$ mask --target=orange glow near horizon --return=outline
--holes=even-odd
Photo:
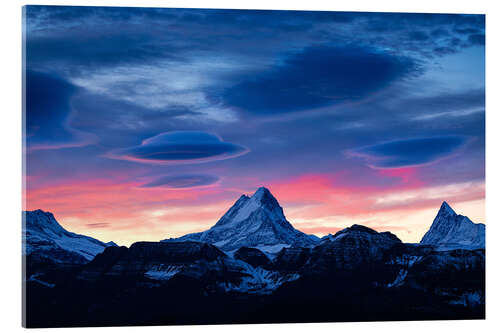
[[[471,182],[433,187],[427,186],[420,181],[414,169],[382,171],[378,173],[384,177],[394,177],[400,179],[398,185],[385,188],[370,186],[354,187],[340,184],[341,175],[310,174],[270,184],[268,187],[283,207],[287,219],[299,230],[321,236],[355,224],[362,224],[378,231],[391,231],[406,242],[418,242],[429,227],[438,210],[443,198],[460,214],[467,215],[475,222],[484,222],[484,182]],[[239,194],[219,186],[194,189],[171,190],[158,188],[146,189],[137,187],[138,183],[116,183],[110,180],[98,180],[82,181],[29,190],[26,193],[26,210],[41,209],[51,211],[62,226],[70,231],[91,236],[106,242],[111,240],[121,245],[129,245],[137,241],[155,241],[209,229],[225,213],[238,198]]]

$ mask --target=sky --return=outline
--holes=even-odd
[[[485,15],[182,9],[28,6],[24,8],[25,170],[24,209],[50,211],[67,230],[126,245],[142,240],[155,241],[207,229],[219,219],[242,194],[251,194],[260,186],[268,187],[283,207],[287,219],[300,231],[322,236],[355,224],[394,233],[405,242],[419,242],[444,200],[459,213],[484,224],[485,167]]]

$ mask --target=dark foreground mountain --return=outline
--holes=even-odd
[[[215,245],[204,242],[181,239],[162,242],[138,242],[129,247],[107,247],[90,262],[71,266],[63,265],[42,274],[39,280],[25,280],[26,304],[26,326],[32,327],[93,326],[248,323],[450,319],[479,319],[485,316],[485,249],[462,249],[444,250],[433,245],[403,243],[391,232],[379,232],[360,225],[354,225],[313,243],[293,243],[271,256],[255,247],[241,246],[236,250],[224,251]],[[239,209],[235,210],[226,219],[234,221]],[[260,226],[253,218],[240,220]],[[267,216],[268,212],[262,212],[255,215]]]

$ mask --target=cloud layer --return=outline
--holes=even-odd
[[[364,158],[371,167],[378,168],[397,168],[423,165],[435,162],[450,155],[455,152],[467,142],[467,138],[462,136],[444,136],[440,137],[414,138],[410,139],[398,140],[367,146],[350,151],[350,154]]]
[[[153,180],[147,183],[141,185],[138,187],[147,188],[161,187],[170,188],[175,188],[179,189],[184,188],[190,188],[211,185],[217,183],[219,179],[219,177],[213,175],[201,174],[185,174],[181,175],[175,175],[160,177]]]
[[[49,149],[53,149],[82,146],[87,144],[93,139],[89,134],[76,130],[70,126],[70,119],[72,111],[70,100],[77,93],[78,88],[56,75],[28,70],[25,78],[26,86],[26,139],[29,150]]]
[[[407,76],[418,71],[418,65],[409,58],[378,52],[370,48],[353,46],[337,47],[327,47],[323,46],[307,48],[286,58],[282,64],[262,73],[257,73],[247,80],[226,90],[223,96],[225,102],[246,111],[264,114],[282,113],[310,109],[348,101],[359,100],[386,87],[392,82]]]
[[[110,158],[127,160],[131,161],[147,163],[162,163],[166,164],[171,163],[200,163],[231,158],[239,156],[248,152],[248,149],[239,145],[223,141],[215,135],[206,132],[190,131],[174,131],[159,134],[143,141],[140,145],[122,149],[115,150],[108,154]]]

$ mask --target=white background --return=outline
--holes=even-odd
[[[499,71],[500,13],[496,1],[478,0],[461,1],[425,0],[402,1],[394,0],[366,0],[332,1],[309,0],[305,1],[285,0],[224,1],[220,0],[149,1],[118,0],[84,1],[28,1],[4,0],[0,10],[1,37],[0,42],[1,69],[0,74],[0,136],[0,187],[1,191],[0,204],[0,327],[3,332],[21,331],[21,323],[21,170],[21,6],[25,4],[166,7],[277,9],[356,11],[424,12],[439,13],[478,13],[487,14],[486,21],[487,30],[486,37],[486,82],[487,161],[486,178],[487,268],[487,319],[479,321],[445,321],[313,324],[273,325],[242,325],[163,327],[96,328],[91,331],[161,332],[167,330],[175,332],[232,332],[236,330],[243,332],[274,332],[278,331],[295,332],[313,331],[322,332],[340,331],[359,332],[420,332],[427,331],[480,332],[500,330],[499,279],[499,244],[495,241],[499,237],[500,209],[499,152],[500,136]],[[90,329],[71,329],[80,332]],[[56,329],[60,332],[70,329]]]

